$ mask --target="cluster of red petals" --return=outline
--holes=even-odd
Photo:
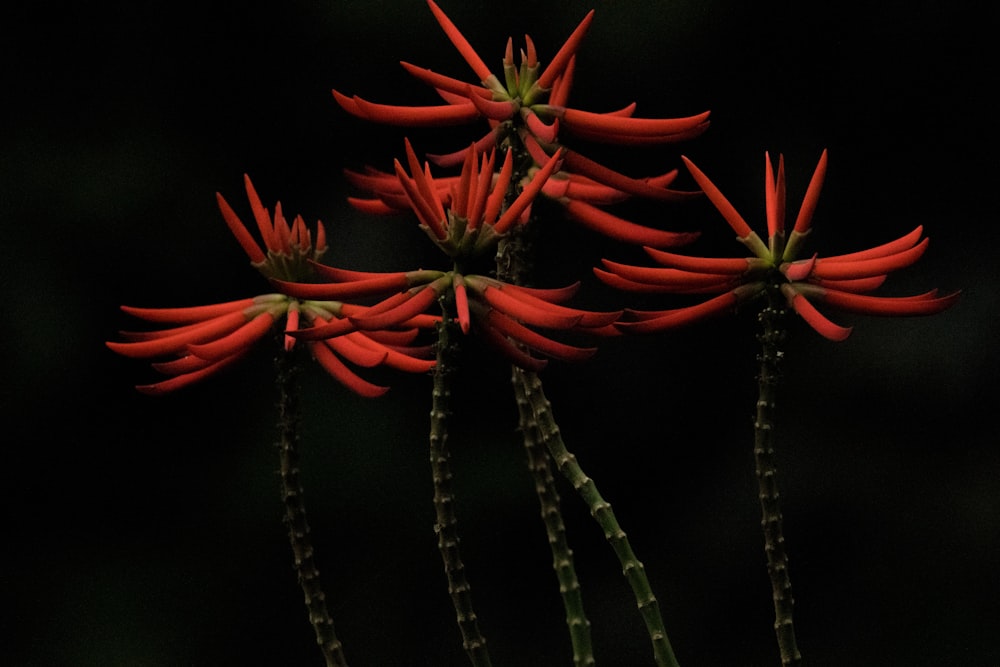
[[[361,378],[348,364],[364,368],[384,366],[409,372],[426,372],[434,366],[430,347],[414,344],[420,329],[434,326],[439,318],[426,315],[397,321],[383,330],[359,329],[348,318],[363,315],[370,307],[333,300],[302,299],[280,292],[210,305],[172,308],[140,308],[122,305],[122,311],[141,320],[163,327],[155,330],[119,332],[122,340],[106,342],[111,350],[126,357],[153,360],[152,367],[168,378],[136,388],[147,394],[163,394],[185,387],[216,373],[239,360],[279,326],[284,325],[286,350],[294,345],[296,333],[304,328],[324,328],[325,336],[309,340],[308,347],[319,365],[346,387],[363,396],[375,397],[389,389]],[[222,196],[216,195],[225,221],[257,269],[275,284],[314,278],[318,259],[326,249],[325,232],[319,222],[315,241],[300,216],[289,225],[277,203],[273,217],[262,204],[248,177],[244,181],[254,217],[264,243],[263,249]]]
[[[383,293],[387,297],[362,312],[348,314],[346,320],[359,331],[375,331],[411,324],[444,297],[453,300],[457,319],[462,331],[478,336],[518,366],[539,371],[549,360],[576,361],[586,359],[595,352],[595,348],[575,346],[552,339],[537,329],[568,332],[577,331],[599,336],[618,335],[614,325],[622,312],[594,312],[563,305],[577,290],[578,284],[553,289],[531,288],[509,284],[486,276],[426,270],[390,273],[363,272],[327,267],[316,267],[331,283],[281,283],[283,292],[304,299],[347,298]],[[332,323],[295,332],[293,336],[308,340],[322,339],[336,332],[341,324]]]
[[[534,144],[538,151],[532,153],[537,166],[545,165],[548,157],[563,149],[563,167],[581,177],[629,194],[669,200],[686,197],[692,194],[668,190],[650,179],[635,179],[598,164],[573,151],[566,150],[558,141],[560,127],[578,138],[619,145],[647,145],[688,140],[707,130],[709,111],[683,118],[635,118],[635,103],[613,112],[597,113],[566,107],[575,68],[575,55],[593,19],[594,11],[589,12],[543,70],[540,65],[533,42],[526,36],[526,51],[522,50],[520,67],[514,67],[512,40],[508,40],[505,56],[503,82],[493,74],[459,30],[432,0],[427,0],[429,7],[448,38],[480,80],[473,84],[403,62],[403,66],[411,75],[435,89],[445,104],[429,106],[404,106],[374,103],[357,96],[348,96],[334,90],[333,95],[338,104],[350,114],[374,122],[410,127],[445,126],[486,118],[490,131],[472,144],[478,153],[485,154],[505,137],[502,133],[517,132],[525,144]],[[440,166],[457,166],[466,159],[463,149],[446,155],[428,155],[429,159]],[[589,211],[574,211],[573,216],[587,218]]]
[[[508,151],[498,172],[495,176],[496,148],[480,158],[471,145],[467,151],[460,177],[448,179],[436,179],[431,175],[429,163],[421,164],[407,139],[406,150],[409,171],[396,159],[394,177],[375,172],[354,177],[356,183],[365,182],[375,191],[385,194],[384,204],[387,208],[404,203],[416,213],[421,227],[440,248],[451,257],[475,255],[494,248],[498,239],[506,234],[511,227],[526,220],[532,202],[559,164],[559,153],[552,157],[525,182],[519,195],[504,209],[504,199],[509,189],[513,172],[512,152]]]
[[[394,175],[371,168],[362,172],[345,170],[346,179],[354,186],[371,194],[371,198],[349,197],[348,201],[357,209],[370,214],[385,214],[412,209],[434,242],[453,257],[471,248],[479,251],[516,222],[522,222],[529,217],[534,196],[540,194],[561,204],[568,218],[587,228],[622,242],[659,248],[679,246],[693,241],[699,235],[694,232],[675,232],[643,226],[614,215],[600,208],[626,200],[631,194],[588,177],[557,169],[566,150],[560,148],[552,158],[543,152],[529,136],[527,145],[538,149],[533,157],[543,165],[534,172],[518,199],[498,218],[499,208],[511,177],[511,151],[507,152],[503,166],[494,178],[495,147],[477,163],[475,146],[466,149],[461,175],[449,177],[431,177],[429,165],[421,167],[408,141],[405,146],[411,177],[397,160]],[[681,199],[697,194],[666,189],[678,175],[674,170],[660,176],[638,181],[643,187]]]
[[[753,256],[742,258],[697,258],[646,247],[647,254],[657,263],[656,267],[639,267],[603,260],[603,268],[595,268],[596,276],[613,287],[634,292],[715,295],[698,305],[658,311],[628,311],[628,320],[617,323],[618,329],[631,332],[654,332],[675,328],[732,310],[776,285],[791,308],[822,336],[837,341],[845,339],[852,329],[832,322],[816,308],[816,304],[851,313],[892,316],[933,315],[949,307],[958,299],[958,292],[942,295],[937,290],[906,297],[876,296],[869,294],[883,284],[891,272],[910,266],[922,256],[928,245],[921,226],[895,240],[863,251],[834,256],[798,258],[802,243],[809,230],[827,168],[827,152],[824,151],[814,172],[791,233],[785,238],[785,178],[783,157],[779,157],[776,175],[770,158],[765,154],[765,196],[768,242],[764,242],[710,180],[688,158],[683,159],[694,179]]]

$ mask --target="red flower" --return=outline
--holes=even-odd
[[[645,250],[660,267],[636,267],[603,260],[604,269],[595,269],[596,275],[609,285],[626,290],[657,293],[718,295],[695,306],[659,311],[630,311],[632,321],[617,324],[622,331],[646,332],[667,330],[728,311],[772,288],[779,290],[791,308],[821,335],[832,340],[844,340],[852,330],[829,321],[813,304],[820,304],[848,312],[890,316],[929,315],[943,311],[957,300],[958,292],[942,296],[935,290],[905,298],[867,295],[882,284],[890,272],[912,265],[925,251],[929,240],[922,239],[922,226],[896,240],[866,250],[838,256],[799,258],[817,203],[827,167],[827,151],[823,152],[813,175],[792,231],[785,239],[785,179],[783,157],[779,157],[776,177],[769,157],[765,154],[765,194],[768,241],[766,245],[712,182],[688,158],[682,158],[698,185],[753,254],[746,258],[705,258],[684,256],[649,248]]]
[[[513,42],[509,38],[503,62],[503,82],[493,74],[457,28],[433,0],[427,0],[429,7],[449,39],[476,75],[478,83],[472,84],[403,62],[403,67],[412,75],[435,89],[446,104],[431,106],[403,106],[374,103],[357,96],[348,96],[334,90],[333,94],[339,105],[352,115],[375,122],[412,127],[452,125],[485,118],[491,126],[490,132],[474,143],[477,153],[485,153],[511,133],[531,136],[551,156],[560,148],[557,138],[561,127],[583,139],[623,145],[666,143],[694,138],[707,129],[709,111],[683,118],[654,119],[633,117],[635,103],[611,113],[594,113],[565,106],[571,87],[577,51],[593,19],[594,11],[589,12],[545,68],[540,66],[533,41],[526,35],[526,51],[522,51],[520,67],[514,67]],[[674,194],[603,167],[572,151],[564,150],[563,159],[567,169],[632,194],[670,199]],[[455,166],[464,160],[464,150],[447,155],[427,156],[440,166]]]
[[[324,337],[309,340],[309,348],[318,363],[345,386],[363,396],[379,396],[388,389],[360,378],[343,360],[362,367],[387,366],[411,372],[427,372],[435,363],[426,357],[427,350],[412,345],[419,328],[433,325],[437,318],[422,316],[398,321],[385,330],[360,330],[348,319],[367,313],[368,307],[332,300],[302,299],[280,292],[211,305],[175,308],[140,308],[121,306],[126,313],[168,328],[139,332],[120,332],[124,342],[106,342],[109,349],[131,358],[160,359],[152,367],[170,378],[136,388],[145,393],[162,394],[184,387],[214,374],[243,357],[251,348],[284,321],[286,350],[294,346],[294,334],[303,325],[324,328]],[[273,217],[262,205],[248,177],[244,177],[251,208],[266,249],[262,249],[224,198],[217,194],[217,200],[226,223],[259,272],[276,283],[315,279],[315,263],[327,249],[323,225],[318,221],[315,241],[301,217],[288,224],[278,203]]]
[[[357,330],[368,331],[405,325],[440,301],[453,305],[455,317],[464,333],[474,332],[520,366],[532,369],[542,368],[546,361],[530,356],[528,349],[559,360],[577,360],[590,356],[596,350],[568,345],[542,335],[530,327],[564,331],[580,329],[603,336],[618,333],[612,326],[622,312],[596,313],[567,307],[561,303],[575,292],[577,285],[558,289],[534,289],[512,285],[485,276],[467,273],[462,266],[487,252],[494,253],[498,239],[524,220],[532,201],[557,166],[558,153],[537,170],[506,209],[502,209],[512,174],[512,153],[508,151],[500,171],[494,178],[495,148],[480,160],[473,147],[468,148],[461,176],[448,179],[434,179],[427,164],[421,165],[408,140],[406,146],[409,174],[399,161],[395,163],[395,176],[377,173],[358,175],[358,179],[384,194],[386,211],[401,207],[404,202],[416,213],[420,225],[436,245],[454,260],[454,268],[448,272],[429,270],[388,273],[355,271],[311,263],[316,276],[331,282],[274,281],[286,295],[305,300],[347,299],[378,294],[388,296],[364,312],[346,317]],[[341,323],[330,323],[293,334],[309,341],[336,333]]]
[[[495,229],[505,230],[516,217],[526,220],[532,203],[530,197],[519,198],[514,214],[506,212],[510,217],[496,223],[488,221],[478,224],[474,221],[481,210],[468,208],[468,203],[477,200],[471,193],[485,198],[491,182],[498,203],[510,179],[508,156],[497,179],[492,181],[495,149],[491,149],[478,166],[474,145],[466,149],[462,174],[454,177],[430,178],[428,165],[421,168],[411,147],[407,141],[407,156],[412,177],[406,175],[397,160],[395,175],[368,168],[364,173],[345,169],[345,175],[351,184],[372,194],[374,198],[349,197],[348,201],[357,209],[370,214],[385,214],[413,208],[421,218],[422,226],[448,254],[454,255],[460,246],[482,248],[496,238]],[[536,173],[528,192],[536,191],[560,204],[569,218],[583,226],[622,242],[662,248],[686,244],[697,238],[697,233],[679,233],[642,226],[606,212],[599,207],[623,201],[629,197],[629,193],[570,172],[556,170],[559,162],[534,147],[531,155],[545,167],[531,169]],[[665,189],[678,176],[675,170],[661,176],[647,179],[648,186],[684,198],[697,194]],[[493,228],[484,235],[473,239],[468,232]],[[529,139],[529,146],[537,147],[537,143]],[[491,209],[491,219],[495,217],[496,209]]]

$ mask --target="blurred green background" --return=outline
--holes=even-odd
[[[7,9],[0,51],[4,93],[0,172],[3,418],[3,550],[0,664],[26,666],[320,665],[281,523],[270,354],[264,349],[231,372],[177,395],[151,400],[131,388],[152,378],[146,365],[116,357],[102,343],[134,325],[117,305],[172,306],[222,301],[267,291],[218,216],[213,194],[219,190],[243,214],[242,173],[250,173],[264,201],[328,224],[331,263],[350,268],[393,271],[438,262],[411,218],[369,219],[347,208],[342,168],[391,167],[405,132],[352,120],[333,103],[330,88],[384,102],[436,103],[433,94],[399,68],[399,59],[472,80],[422,1],[295,0],[283,3],[116,3]],[[763,151],[786,154],[790,213],[794,213],[822,148],[830,148],[830,167],[810,246],[831,255],[889,241],[922,223],[933,242],[918,266],[889,279],[887,293],[963,289],[958,306],[932,319],[838,318],[857,327],[849,340],[835,345],[794,323],[779,410],[778,450],[800,645],[810,666],[1000,665],[998,432],[992,391],[998,372],[996,182],[995,17],[965,2],[834,3],[661,1],[455,2],[440,3],[490,65],[499,65],[506,39],[530,33],[545,61],[591,7],[598,13],[579,55],[573,105],[604,112],[637,100],[639,116],[681,116],[712,109],[710,131],[685,145],[635,149],[579,145],[582,152],[638,177],[670,170],[687,154],[704,169],[752,224],[763,225]],[[567,443],[614,507],[650,577],[682,665],[752,667],[777,664],[752,465],[755,323],[746,315],[666,336],[606,341],[596,358],[578,367],[552,363],[543,376]],[[465,665],[435,544],[426,444],[429,378],[392,376],[393,391],[379,401],[358,400],[312,368],[308,371],[303,465],[310,516],[332,612],[352,666]],[[454,464],[465,561],[494,664],[528,667],[571,664],[561,608],[502,364],[472,348],[455,400]],[[650,665],[647,640],[615,558],[571,488],[562,486],[566,518],[593,627],[598,665]],[[624,299],[586,277],[598,259],[637,260],[636,252],[558,223],[548,235],[543,274],[559,285],[584,276],[583,303],[618,308]],[[692,252],[735,254],[732,234],[707,203],[627,209],[644,223],[705,230]],[[483,133],[481,126],[407,133],[421,152],[455,150]]]

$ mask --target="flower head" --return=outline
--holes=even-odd
[[[943,311],[957,300],[958,292],[942,295],[935,290],[908,297],[875,296],[868,294],[883,284],[890,272],[909,266],[922,256],[928,244],[921,226],[893,241],[858,252],[827,257],[801,256],[803,243],[809,233],[827,168],[827,151],[822,152],[790,234],[785,235],[785,177],[783,157],[779,156],[776,174],[770,158],[765,154],[765,197],[768,238],[766,244],[704,173],[687,158],[682,158],[698,185],[752,254],[745,258],[707,258],[684,256],[647,247],[647,253],[660,267],[637,267],[604,260],[604,269],[594,269],[598,277],[608,284],[626,290],[655,293],[716,295],[698,305],[661,311],[630,311],[631,320],[617,325],[622,331],[646,332],[667,330],[719,314],[775,289],[810,326],[826,338],[839,341],[847,337],[852,329],[834,323],[817,309],[815,303],[846,312],[891,316],[928,315]]]
[[[595,113],[566,106],[574,74],[575,56],[594,17],[593,10],[587,14],[546,66],[542,66],[531,38],[526,35],[519,66],[514,63],[513,40],[508,39],[503,62],[503,76],[493,74],[459,30],[433,0],[427,0],[434,17],[478,79],[474,84],[404,62],[403,66],[411,75],[435,89],[445,104],[426,106],[405,106],[375,103],[362,98],[333,91],[336,102],[351,115],[375,122],[411,127],[445,126],[485,119],[490,126],[489,132],[473,144],[481,154],[511,136],[531,137],[551,156],[563,145],[558,140],[561,128],[583,139],[621,145],[650,145],[692,139],[707,130],[709,111],[682,118],[635,118],[635,103],[613,112]],[[575,152],[566,150],[562,155],[567,169],[634,194],[669,199],[674,195],[596,164]],[[455,153],[428,157],[440,166],[454,166],[464,161],[464,149]]]
[[[411,372],[426,372],[435,363],[426,357],[427,350],[413,344],[420,328],[434,325],[436,318],[425,316],[400,320],[384,330],[357,330],[348,317],[364,314],[369,307],[332,300],[301,299],[280,291],[237,300],[204,306],[169,308],[141,308],[121,306],[128,315],[165,327],[150,331],[121,331],[122,341],[106,342],[111,350],[131,358],[156,359],[152,368],[170,377],[157,382],[136,387],[144,393],[161,394],[185,387],[226,368],[247,354],[256,344],[283,323],[286,351],[295,345],[294,333],[304,327],[324,327],[325,336],[309,340],[309,348],[318,363],[345,386],[363,396],[378,396],[388,389],[360,378],[344,361],[362,367],[387,366]],[[289,225],[277,203],[273,217],[262,205],[248,176],[244,180],[253,215],[264,243],[263,249],[222,196],[216,195],[224,219],[256,269],[277,285],[284,281],[308,281],[316,278],[316,262],[327,249],[323,224],[318,222],[315,239],[300,216]]]

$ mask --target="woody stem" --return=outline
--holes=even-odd
[[[758,315],[764,331],[758,336],[761,346],[758,386],[759,393],[754,424],[754,457],[762,517],[761,521],[768,572],[770,577],[775,615],[774,627],[783,667],[796,667],[801,664],[801,655],[797,646],[793,622],[793,597],[783,530],[783,523],[777,479],[774,444],[775,389],[780,377],[781,347],[785,334],[783,323],[785,311],[774,305],[782,296],[769,291],[769,305]]]
[[[602,529],[606,538],[619,560],[626,578],[634,594],[640,613],[652,642],[654,658],[658,667],[679,667],[667,636],[657,600],[653,594],[642,564],[637,558],[609,503],[600,494],[593,480],[585,474],[574,455],[567,450],[553,415],[551,405],[545,396],[537,374],[517,368],[514,372],[523,389],[550,455],[561,473],[572,485],[589,508],[592,515]]]
[[[462,635],[464,649],[474,667],[490,667],[491,663],[484,638],[480,631],[472,603],[471,587],[466,578],[464,565],[460,555],[457,517],[454,510],[454,498],[448,441],[448,425],[450,394],[450,375],[453,371],[452,358],[454,351],[448,337],[455,325],[443,308],[443,317],[438,326],[437,361],[433,376],[430,442],[430,458],[434,495],[433,502],[436,514],[435,531],[451,598],[456,614],[457,622]]]
[[[335,632],[333,622],[326,605],[311,539],[304,501],[304,493],[300,477],[298,446],[299,440],[299,389],[297,381],[298,369],[292,354],[281,350],[276,361],[279,392],[279,439],[277,446],[279,451],[281,488],[285,514],[284,519],[294,558],[294,566],[299,584],[303,592],[310,622],[327,667],[348,667],[342,645]]]

